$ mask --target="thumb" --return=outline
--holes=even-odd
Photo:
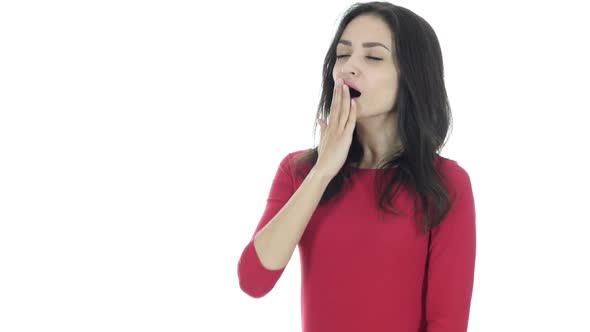
[[[325,122],[321,119],[318,120],[320,121],[318,121],[320,125],[320,133],[322,137],[325,131],[326,126]]]

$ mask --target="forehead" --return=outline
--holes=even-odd
[[[377,17],[369,15],[360,15],[354,19],[347,25],[342,34],[341,39],[351,41],[354,47],[359,46],[364,42],[369,41],[382,43],[390,50],[392,50],[391,43],[392,45],[392,33],[386,23],[381,19]],[[339,47],[350,47],[343,44],[339,44]]]

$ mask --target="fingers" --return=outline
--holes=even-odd
[[[351,132],[354,130],[356,122],[357,110],[357,106],[356,101],[353,100],[351,101],[350,112],[345,128],[345,131]]]
[[[326,125],[324,121],[324,120],[321,119],[318,121],[320,125],[320,139],[322,139],[325,131]]]
[[[338,124],[339,120],[339,114],[338,110],[340,109],[341,99],[342,86],[339,81],[340,80],[337,80],[334,88],[330,110],[330,113],[328,117],[328,121],[327,125],[329,126],[333,124]]]
[[[344,129],[346,124],[348,120],[350,109],[350,103],[351,101],[350,96],[350,92],[349,87],[345,84],[342,85],[341,94],[342,94],[340,107],[338,111],[339,124],[339,128]]]
[[[356,103],[350,99],[350,90],[347,85],[342,83],[337,80],[334,88],[330,113],[328,116],[327,123],[325,122],[324,129],[333,124],[342,130],[346,129],[350,121],[353,120],[353,128],[356,121]],[[354,119],[351,119],[351,109],[354,103]]]

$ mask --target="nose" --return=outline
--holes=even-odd
[[[349,75],[354,76],[358,75],[359,71],[357,66],[356,65],[355,59],[352,55],[345,58],[341,66],[341,72],[342,76],[345,76]]]

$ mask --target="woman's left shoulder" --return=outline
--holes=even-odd
[[[435,165],[438,170],[446,176],[448,176],[454,179],[462,179],[469,178],[469,175],[466,169],[456,160],[444,157],[438,154],[435,161]]]

